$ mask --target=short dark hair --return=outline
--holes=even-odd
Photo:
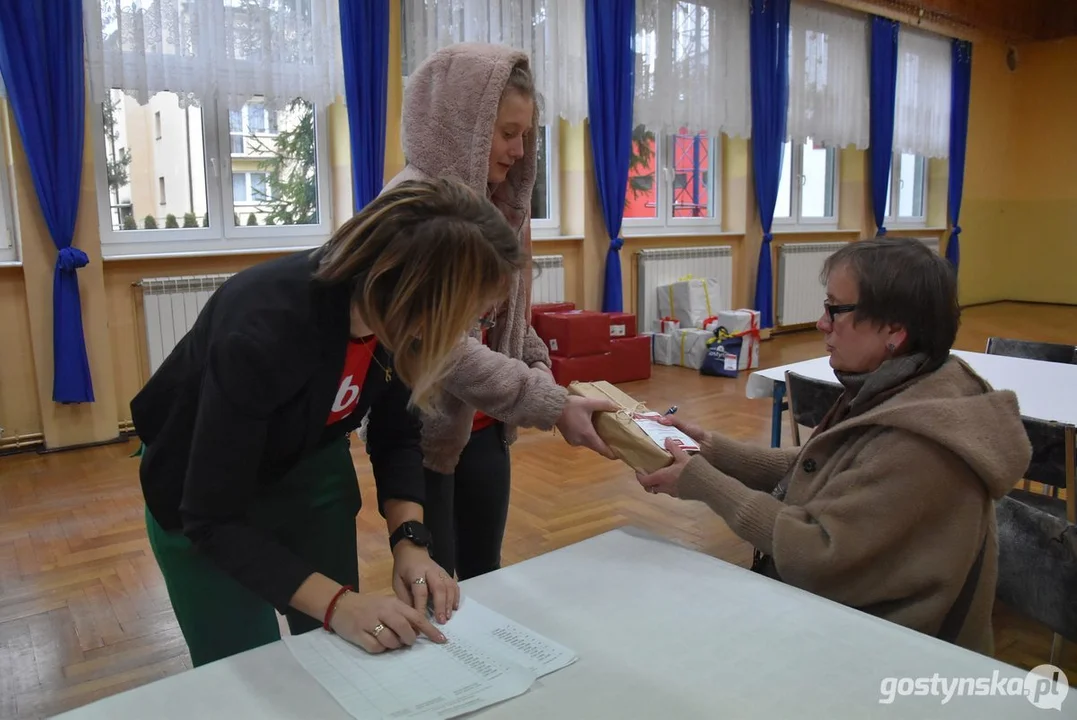
[[[842,267],[848,268],[857,282],[859,293],[854,320],[870,322],[877,325],[894,324],[903,326],[908,333],[907,352],[926,354],[932,361],[941,362],[947,358],[955,340],[960,321],[961,308],[958,301],[956,275],[951,264],[921,241],[913,238],[893,238],[884,236],[849,243],[829,257],[823,266],[822,279],[825,284],[831,272]]]

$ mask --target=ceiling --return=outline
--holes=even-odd
[[[899,17],[902,21],[912,24],[919,18],[933,24],[952,27],[960,31],[973,31],[992,36],[1007,42],[1022,42],[1055,39],[1077,35],[1077,0],[866,0],[864,4],[880,7]]]

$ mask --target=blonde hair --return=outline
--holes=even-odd
[[[533,74],[527,61],[519,61],[512,68],[501,96],[502,100],[511,92],[515,92],[532,101],[535,105],[536,109],[535,113],[536,117],[542,112],[543,99],[536,87]]]
[[[392,355],[397,374],[412,390],[412,403],[421,409],[430,410],[454,351],[481,316],[507,294],[513,274],[527,264],[516,235],[493,204],[456,179],[408,180],[379,196],[340,228],[327,243],[315,279],[331,285],[351,283],[352,301],[361,317]]]

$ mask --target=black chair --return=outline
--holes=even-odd
[[[1023,614],[1047,626],[1054,633],[1049,663],[1055,664],[1064,640],[1077,641],[1077,595],[1072,591],[1077,585],[1077,526],[1063,519],[1005,496],[995,504],[999,548],[996,598]]]
[[[987,343],[985,354],[1038,360],[1066,364],[1077,364],[1077,346],[1071,345],[995,337],[990,337]]]
[[[1023,417],[1022,421],[1032,447],[1032,457],[1024,476],[1023,489],[1014,489],[1009,494],[1014,499],[1072,523],[1077,522],[1077,496],[1075,492],[1075,475],[1077,471],[1077,429],[1072,425]],[[1040,483],[1049,492],[1043,493],[1032,492],[1028,486],[1029,481]],[[1058,490],[1065,491],[1065,500],[1058,497]]]
[[[800,426],[811,428],[817,427],[829,411],[836,403],[845,390],[840,384],[812,379],[793,372],[786,372],[785,379],[794,444],[800,446]]]

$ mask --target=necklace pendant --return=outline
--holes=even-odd
[[[392,379],[392,369],[390,368],[385,368],[385,379],[386,383],[390,383]]]

